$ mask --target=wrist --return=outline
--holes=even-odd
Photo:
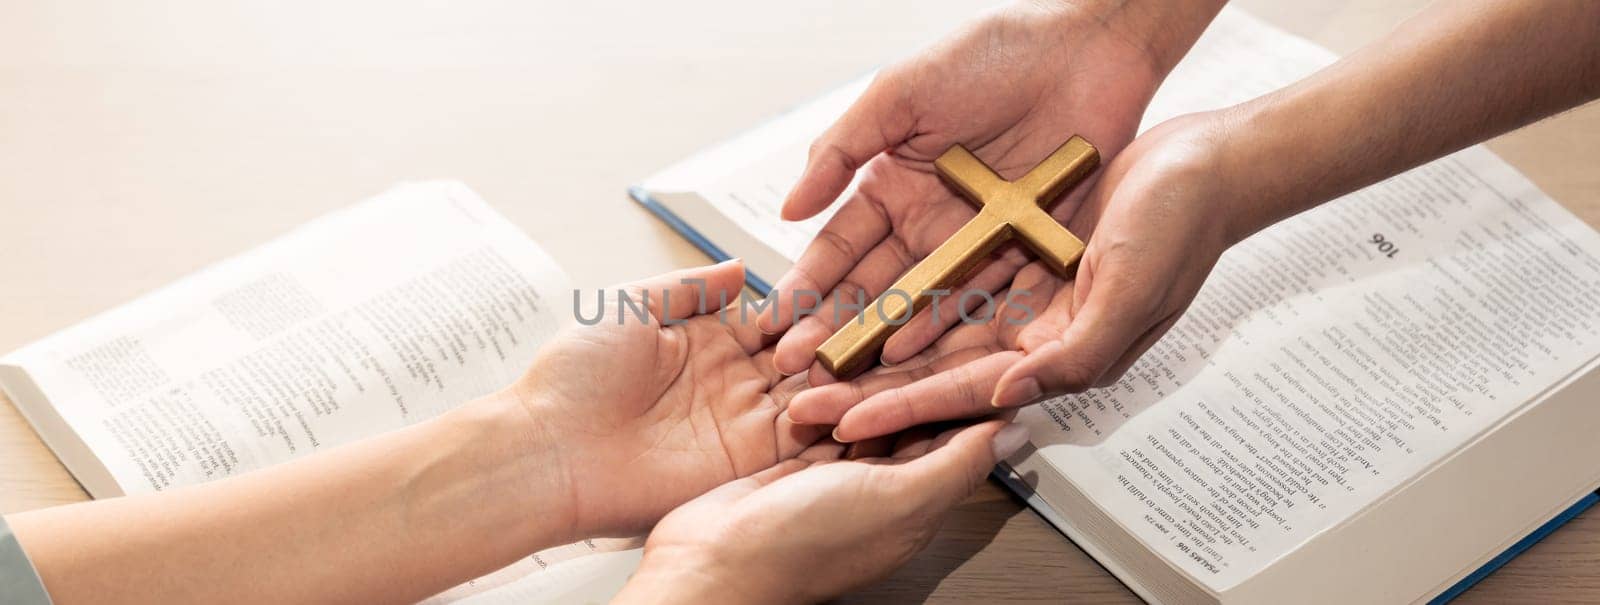
[[[1055,13],[1057,20],[1074,24],[1081,23],[1086,19],[1104,26],[1107,30],[1138,49],[1145,56],[1157,77],[1164,77],[1183,57],[1225,4],[1227,0],[1186,0],[1182,2],[1170,2],[1159,0],[1057,0],[1053,5],[1059,9]]]
[[[472,517],[481,518],[504,535],[520,541],[519,549],[525,553],[573,542],[592,535],[584,526],[583,515],[574,495],[570,457],[545,423],[540,422],[520,398],[506,391],[475,399],[430,422],[434,433],[429,439],[437,448],[447,444],[467,451],[446,467],[435,469],[437,475],[461,475],[439,480],[459,483],[452,488],[470,492]]]
[[[1228,204],[1229,239],[1236,242],[1280,221],[1343,193],[1346,186],[1332,168],[1341,163],[1340,140],[1328,140],[1326,124],[1319,126],[1308,125],[1327,118],[1305,109],[1302,103],[1283,98],[1280,91],[1224,109],[1204,114],[1206,139],[1213,173],[1220,188],[1218,202]]]
[[[1195,251],[1217,255],[1268,224],[1275,211],[1272,204],[1282,198],[1268,191],[1261,179],[1274,176],[1270,171],[1262,172],[1249,153],[1253,134],[1228,109],[1187,114],[1162,122],[1141,135],[1107,168],[1111,187],[1120,189],[1127,178],[1134,178],[1146,198],[1182,201],[1175,209],[1184,209],[1186,246],[1199,246]],[[1136,170],[1138,177],[1128,176]]]

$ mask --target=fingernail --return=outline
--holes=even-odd
[[[1013,382],[1001,391],[996,393],[992,401],[992,406],[1000,408],[1021,406],[1036,400],[1043,395],[1042,388],[1036,379],[1030,377]]]
[[[833,440],[842,444],[846,444],[851,442],[841,439],[838,433],[838,429],[837,427],[831,432],[831,436]]]
[[[1028,442],[1029,436],[1027,428],[1017,424],[1009,424],[995,434],[992,441],[992,449],[996,460],[1005,460],[1017,452]]]

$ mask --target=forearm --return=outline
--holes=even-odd
[[[1464,147],[1600,96],[1600,2],[1581,0],[1462,0],[1438,3],[1401,25],[1390,35],[1301,82],[1219,114],[1216,150],[1223,174],[1238,193],[1239,237],[1306,209]]]
[[[497,396],[474,402],[440,418],[385,435],[242,476],[158,494],[120,498],[23,513],[7,518],[57,603],[118,601],[199,602],[413,601],[509,563],[533,551],[574,539],[563,476],[535,454],[554,445],[530,432],[522,406]]]

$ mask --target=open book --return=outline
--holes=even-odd
[[[1241,243],[1223,257],[1186,315],[1117,385],[1027,408],[1017,420],[1030,428],[1032,443],[1000,472],[1038,511],[1148,601],[1173,603],[1384,602],[1447,600],[1556,525],[1593,503],[1600,480],[1600,405],[1600,237],[1487,150],[1474,146],[1281,223]],[[631,190],[634,197],[715,257],[738,254],[756,272],[749,284],[760,291],[787,268],[827,217],[791,224],[778,220],[778,205],[803,167],[807,145],[866,86],[865,78],[663,172]],[[1334,54],[1233,9],[1224,11],[1158,93],[1145,118],[1144,129],[1181,113],[1223,107],[1288,84],[1335,60]]]
[[[536,349],[565,322],[570,291],[565,273],[533,242],[460,183],[430,182],[402,186],[308,224],[280,238],[0,358],[0,386],[79,482],[96,498],[155,491],[239,474],[427,419],[468,400],[498,390],[522,374]],[[536,602],[565,603],[604,599],[617,590],[639,558],[631,543],[590,541],[541,552],[435,597],[437,601]]]

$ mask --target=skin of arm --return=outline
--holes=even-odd
[[[542,347],[527,373],[508,388],[416,425],[243,475],[165,492],[82,503],[11,515],[6,518],[56,603],[143,602],[407,602],[421,599],[540,550],[589,537],[640,535],[674,507],[719,485],[768,468],[805,450],[824,434],[819,428],[794,426],[780,412],[805,378],[784,379],[771,368],[770,340],[753,327],[725,321],[696,307],[700,291],[712,302],[740,292],[743,266],[732,262],[670,274],[628,286],[634,300],[651,291],[649,318],[641,321],[614,308],[597,325],[569,329]]]
[[[1053,344],[1042,344],[1002,375],[995,388],[994,404],[1011,407],[1114,380],[1171,325],[1192,300],[1210,267],[1227,247],[1280,220],[1453,151],[1600,97],[1600,3],[1583,0],[1450,0],[1435,3],[1384,38],[1296,84],[1226,110],[1184,118],[1150,133],[1171,141],[1174,150],[1147,150],[1106,171],[1124,178],[1104,181],[1085,217],[1074,217],[1073,223],[1093,223],[1094,234],[1079,269],[1070,325]],[[1179,215],[1173,226],[1191,233],[1171,234],[1172,227],[1136,224],[1170,215]],[[1176,203],[1221,209],[1206,216],[1170,208]],[[1196,194],[1191,200],[1157,192],[1158,187]],[[1160,243],[1204,242],[1195,250]],[[1160,205],[1131,199],[1140,196],[1161,198]],[[1180,255],[1192,255],[1204,262],[1175,262]],[[1142,159],[1172,167],[1132,165]],[[1154,187],[1140,179],[1169,181]]]
[[[1036,264],[1024,268],[1011,283],[1038,316],[1028,325],[959,326],[910,361],[874,371],[848,384],[813,389],[798,397],[787,413],[800,421],[839,425],[834,435],[843,440],[868,439],[919,423],[984,414],[1114,382],[1182,316],[1221,254],[1241,239],[1277,221],[1470,144],[1600,96],[1600,3],[1577,0],[1458,0],[1433,4],[1378,42],[1293,85],[1233,107],[1175,118],[1144,133],[1101,170],[1093,190],[1066,224],[1076,233],[1091,234],[1074,281],[1061,281]]]
[[[586,531],[577,525],[561,468],[538,462],[552,460],[560,443],[531,426],[519,400],[507,393],[478,400],[430,421],[252,473],[162,493],[110,499],[21,513],[7,518],[55,602],[401,602],[418,600],[540,549],[572,541]]]
[[[1600,97],[1600,4],[1583,0],[1444,0],[1403,23],[1390,35],[1301,82],[1218,114],[1217,161],[1243,202],[1234,211],[1237,227],[1229,238],[1236,241],[1279,220],[1454,151]]]

